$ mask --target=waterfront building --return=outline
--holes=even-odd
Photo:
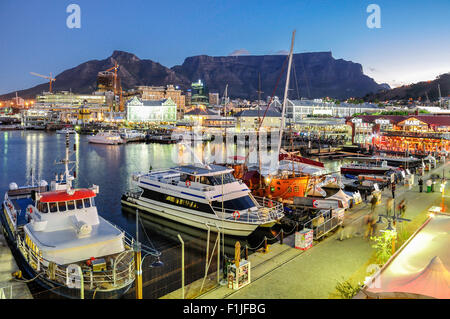
[[[341,118],[306,118],[304,119],[292,124],[292,128],[293,132],[300,135],[311,136],[319,136],[325,138],[341,138],[342,140],[351,141],[351,136],[352,130],[350,126],[346,124],[345,119]],[[286,130],[290,129],[289,123]]]
[[[391,115],[369,115],[355,117],[347,119],[347,124],[352,127],[352,142],[358,144],[370,144],[377,149],[381,151],[419,155],[426,155],[431,152],[450,151],[450,116],[444,115],[411,115],[407,116]]]
[[[342,102],[338,103],[332,102],[326,102],[321,99],[307,100],[292,100],[288,99],[286,105],[286,114],[287,122],[299,122],[308,117],[320,116],[325,117],[335,117],[342,118],[352,116],[356,113],[370,113],[379,112],[380,108],[375,104],[369,103],[355,104]],[[281,108],[282,104],[278,99],[274,99],[270,105],[270,107],[276,107]]]
[[[202,126],[207,123],[208,120],[217,120],[221,118],[221,116],[217,113],[215,113],[206,107],[204,106],[198,106],[192,108],[184,114],[184,116],[183,120],[188,123],[192,125],[197,126],[197,125]]]
[[[185,111],[186,105],[186,97],[182,94],[182,90],[179,89],[173,85],[169,85],[165,86],[138,86],[136,91],[140,91],[142,100],[155,101],[166,99],[170,98],[177,106],[177,119],[181,119]]]
[[[127,121],[134,122],[153,122],[157,123],[166,122],[176,122],[177,118],[177,105],[170,97],[165,99],[157,100],[147,100],[141,99],[136,96],[126,102],[126,117]]]
[[[52,107],[54,106],[59,107],[63,106],[67,107],[74,106],[78,107],[82,105],[91,106],[106,106],[106,96],[104,93],[90,94],[76,94],[71,92],[65,91],[53,93],[45,92],[42,94],[36,96],[36,107]]]
[[[236,127],[240,130],[254,130],[258,128],[260,121],[262,121],[261,128],[268,129],[276,128],[280,128],[281,124],[281,113],[276,110],[272,109],[268,109],[258,108],[253,109],[249,109],[241,111],[235,114],[236,120]]]

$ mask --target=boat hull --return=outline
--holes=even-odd
[[[178,209],[174,206],[172,207],[160,205],[157,201],[144,201],[140,199],[133,198],[123,195],[121,201],[122,205],[133,208],[137,208],[145,212],[193,227],[207,230],[209,229],[216,232],[221,231],[228,235],[246,237],[250,235],[257,228],[264,225],[234,221],[225,220],[221,219],[215,215],[205,216],[199,213],[195,214]],[[270,222],[266,224],[271,224],[275,222]]]
[[[308,176],[298,176],[300,177],[282,178],[272,178],[268,186],[266,186],[260,189],[256,188],[251,192],[256,196],[263,197],[270,197],[275,199],[279,198],[284,199],[289,199],[293,197],[304,197],[308,188],[310,177]]]

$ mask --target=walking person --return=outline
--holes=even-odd
[[[420,176],[418,181],[419,189],[420,193],[422,193],[423,189],[423,181],[421,177]]]
[[[377,202],[377,199],[375,195],[372,195],[371,202],[370,201],[371,205],[371,211],[372,215],[374,213]]]

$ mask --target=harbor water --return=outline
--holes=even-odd
[[[100,215],[125,231],[135,238],[136,221],[135,212],[121,207],[121,194],[134,187],[130,179],[133,172],[146,172],[150,169],[167,168],[176,165],[177,155],[174,150],[177,146],[173,144],[139,143],[131,143],[119,145],[105,145],[88,143],[87,136],[75,134],[70,136],[73,163],[69,167],[76,172],[74,187],[89,187],[93,184],[98,185],[100,191],[96,198],[96,203]],[[181,249],[178,233],[186,243],[185,267],[187,272],[186,283],[203,277],[205,270],[207,232],[159,218],[151,217],[141,212],[139,238],[142,243],[153,247],[162,253],[163,267],[153,268],[144,268],[144,298],[158,298],[181,287]],[[63,173],[63,166],[54,164],[65,157],[65,135],[41,131],[3,131],[0,136],[0,189],[3,193],[8,190],[9,183],[14,182],[20,185],[31,184],[31,171],[35,180],[45,180],[49,183],[58,174]],[[269,244],[275,241],[269,228],[260,228],[247,238],[233,238],[225,235],[221,244],[221,254],[233,258],[235,242],[239,241],[242,247],[248,246],[251,250],[261,247],[266,237]],[[54,294],[40,290],[30,283],[34,298],[53,298]],[[211,273],[217,270],[216,258],[209,257],[211,263],[207,272]],[[210,254],[215,242],[216,234],[211,233],[209,249]],[[199,143],[198,147],[209,152],[209,143]],[[148,256],[145,260],[144,266],[152,262],[152,256]],[[125,297],[134,298],[133,287]],[[77,145],[74,150],[72,144]]]

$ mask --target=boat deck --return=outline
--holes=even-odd
[[[28,223],[28,221],[26,217],[26,209],[28,205],[32,205],[33,204],[33,200],[31,198],[27,197],[28,198],[22,198],[10,199],[14,206],[15,210],[19,212],[18,217],[17,226],[22,226]]]

